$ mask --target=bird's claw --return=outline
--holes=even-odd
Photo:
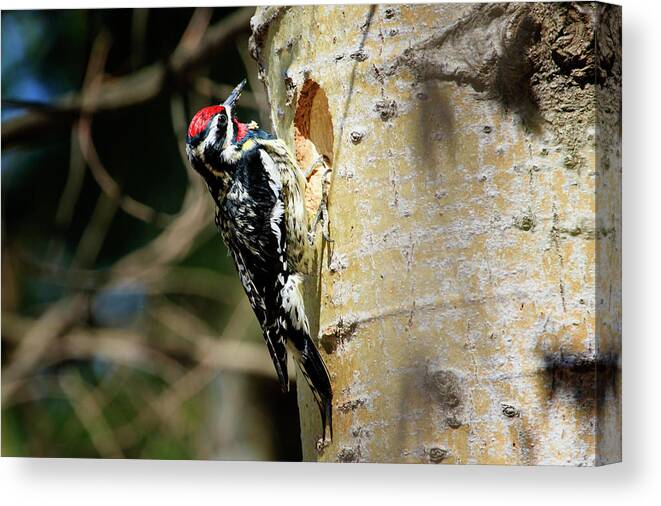
[[[314,171],[315,168],[320,165],[324,165],[325,166],[324,156],[320,155],[304,172],[304,176],[307,181],[311,175]]]
[[[316,443],[316,448],[318,453],[321,453],[330,445],[331,441],[327,438],[325,436],[319,438]]]
[[[321,200],[313,223],[308,236],[310,244],[314,244],[314,239],[317,226],[321,224],[323,238],[329,243],[333,243],[335,241],[330,238],[328,208],[328,190],[330,183],[328,175],[331,173],[331,168],[327,166],[323,156],[320,156],[318,160],[313,164],[309,171],[311,173],[315,166],[321,163],[325,167],[325,171],[322,177],[321,186]]]
[[[325,240],[330,243],[334,242],[330,237],[328,212],[327,205],[327,197],[328,199],[326,188],[322,192],[322,197],[314,222],[313,227],[313,231],[316,231],[317,226],[321,223],[322,234]]]

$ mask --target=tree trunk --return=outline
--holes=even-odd
[[[620,365],[621,305],[620,7],[595,4],[438,4],[434,5],[260,7],[253,19],[252,48],[269,96],[275,133],[288,142],[304,166],[321,153],[333,168],[330,198],[331,245],[320,249],[318,275],[306,283],[307,310],[332,376],[334,391],[334,438],[330,447],[316,448],[321,423],[307,387],[299,387],[303,450],[306,461],[597,465],[620,460]],[[309,184],[310,195],[318,195],[318,181]]]

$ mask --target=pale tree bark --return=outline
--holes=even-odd
[[[268,92],[275,132],[292,146],[303,166],[321,153],[333,168],[330,196],[331,245],[321,250],[318,274],[305,285],[309,316],[331,374],[334,388],[334,440],[322,450],[314,445],[320,429],[317,411],[305,386],[299,388],[304,459],[334,461],[599,465],[621,459],[620,347],[621,291],[620,8],[596,4],[440,4],[382,6],[333,6],[259,9],[253,19],[252,49]],[[310,194],[319,192],[313,179]]]

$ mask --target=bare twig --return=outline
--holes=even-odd
[[[199,364],[183,375],[150,406],[156,411],[142,411],[131,423],[126,425],[127,431],[131,431],[133,426],[140,426],[147,430],[161,423],[165,423],[176,432],[180,432],[180,424],[177,412],[180,405],[198,393],[223,371],[233,371],[231,367],[222,367],[221,364],[232,365],[240,364],[244,371],[248,370],[275,380],[274,370],[265,348],[260,345],[242,341],[243,337],[250,327],[244,324],[251,312],[249,305],[244,301],[238,304],[219,339],[207,338],[197,335],[195,351]],[[122,434],[121,438],[127,438],[129,434]],[[125,431],[120,429],[120,434]]]
[[[117,207],[116,202],[101,193],[95,208],[78,245],[72,264],[78,267],[88,267],[94,264],[103,243],[109,227],[116,213]],[[103,31],[96,38],[91,51],[83,86],[83,102],[93,101],[97,95],[99,87],[102,81],[105,65],[110,47],[111,41],[107,32]],[[80,122],[88,121],[84,113]]]
[[[93,266],[97,258],[105,239],[108,230],[117,211],[117,202],[113,200],[105,194],[101,193],[98,198],[95,208],[86,226],[78,245],[72,261],[72,266],[76,268],[88,268]]]
[[[172,266],[167,268],[163,274],[152,279],[146,279],[147,289],[151,295],[173,293],[203,297],[227,304],[235,304],[238,296],[233,290],[226,289],[237,285],[236,278],[221,274],[213,270],[204,268]]]
[[[214,232],[211,227],[213,219],[212,201],[209,197],[202,181],[195,173],[188,162],[184,144],[186,119],[181,99],[173,95],[171,115],[176,138],[180,140],[178,144],[179,151],[189,179],[189,183],[181,211],[165,230],[151,242],[142,248],[131,253],[116,263],[112,269],[112,276],[120,278],[131,278],[138,280],[152,277],[155,272],[160,272],[164,264],[171,264],[184,257],[193,247],[196,241],[202,241],[209,238]],[[207,229],[207,238],[202,234]]]
[[[56,227],[59,232],[64,232],[70,224],[77,201],[83,186],[85,171],[85,165],[76,133],[77,124],[74,124],[71,135],[69,171],[66,184],[60,199],[55,218]],[[99,86],[110,46],[110,39],[107,32],[101,32],[96,38],[92,48],[83,83],[82,94],[89,96]],[[46,258],[58,258],[61,252],[55,252],[52,241]]]
[[[179,82],[187,80],[189,74],[193,72],[202,64],[211,60],[216,51],[240,33],[249,29],[249,21],[255,9],[246,7],[236,10],[211,27],[205,34],[200,44],[193,51],[174,55],[167,64],[159,63],[150,65],[124,77],[104,82],[95,100],[83,102],[81,94],[72,94],[64,97],[48,110],[31,110],[20,116],[6,121],[2,126],[2,143],[4,150],[23,142],[30,142],[39,137],[70,125],[83,111],[90,114],[116,110],[142,104],[156,97],[164,90]]]
[[[190,186],[184,199],[183,210],[160,235],[143,247],[130,253],[114,264],[109,275],[114,278],[131,279],[138,281],[145,279],[152,279],[157,272],[162,272],[163,265],[174,263],[183,258],[190,252],[196,242],[205,240],[213,234],[211,227],[213,216],[210,199],[205,194],[201,181]],[[206,238],[201,233],[208,228],[208,234]]]
[[[205,334],[211,335],[215,332],[205,321],[188,311],[173,303],[163,299],[158,303],[152,304],[148,310],[149,314],[159,323],[188,342],[194,341],[196,335]]]
[[[147,28],[147,23],[149,15],[149,8],[135,8],[132,13],[131,34],[131,55],[130,57],[132,69],[137,69],[142,62],[144,55],[145,43]]]
[[[91,121],[87,114],[81,119],[77,129],[80,147],[84,157],[90,168],[92,175],[104,193],[111,199],[116,202],[123,211],[132,216],[140,220],[148,223],[152,223],[158,226],[162,226],[172,221],[172,216],[166,213],[158,212],[146,205],[123,193],[120,187],[109,174],[102,163],[93,142],[91,132]]]
[[[74,296],[62,299],[50,307],[47,312],[32,325],[26,335],[22,338],[18,347],[12,356],[7,366],[3,368],[2,377],[2,396],[3,404],[15,391],[16,381],[34,369],[36,365],[48,351],[54,339],[63,334],[78,321],[87,309],[87,299],[82,293]]]
[[[20,263],[48,282],[74,290],[99,290],[115,288],[122,285],[140,283],[140,288],[150,295],[178,294],[201,297],[217,301],[224,304],[235,304],[237,297],[233,290],[226,289],[236,285],[238,279],[207,268],[164,264],[147,272],[138,273],[138,277],[131,275],[119,275],[110,268],[89,269],[73,266],[66,267],[59,263],[39,258],[33,253],[24,249],[20,249],[15,253]],[[5,295],[7,283],[3,287],[3,301],[9,299]],[[4,252],[3,261],[10,257]]]
[[[190,370],[174,383],[165,394],[160,397],[155,404],[161,422],[165,422],[176,430],[179,425],[178,409],[181,404],[198,393],[216,377],[219,373],[218,369],[209,366],[212,355],[212,342],[207,341],[206,346],[202,345],[198,349],[200,362],[198,366]],[[250,309],[247,304],[239,303],[235,309],[220,339],[221,343],[232,335],[233,340],[231,350],[226,349],[218,353],[216,348],[215,358],[228,357],[239,358],[237,354],[238,342],[245,334],[248,328],[245,324],[245,319],[249,316]],[[241,362],[247,361],[250,357],[241,357]],[[269,371],[273,367],[269,363]]]
[[[160,213],[128,196],[124,195],[120,187],[109,174],[103,165],[99,157],[92,138],[92,115],[84,108],[78,123],[74,129],[77,134],[81,152],[85,160],[90,167],[92,175],[104,193],[126,213],[146,222],[150,222],[158,225],[168,223],[171,217],[164,213]],[[103,80],[104,69],[110,45],[110,41],[106,32],[102,32],[96,39],[90,55],[90,58],[82,90],[83,104],[94,103],[98,98]],[[103,203],[105,199],[100,199],[99,204]]]
[[[236,289],[228,290],[223,286],[238,286],[235,280],[205,269],[175,266],[196,247],[214,235],[212,203],[201,179],[194,173],[186,157],[184,141],[187,120],[180,95],[173,93],[171,104],[172,124],[189,181],[180,211],[175,217],[161,214],[122,193],[122,189],[104,167],[93,141],[91,122],[97,113],[141,104],[165,91],[177,90],[179,85],[194,82],[199,93],[227,95],[233,87],[194,76],[195,69],[210,60],[215,51],[247,28],[252,9],[240,9],[209,29],[211,10],[196,9],[171,59],[166,64],[155,64],[118,79],[109,79],[103,74],[110,41],[104,33],[96,39],[81,92],[51,104],[31,104],[27,113],[2,125],[3,147],[32,139],[35,132],[47,132],[54,126],[73,125],[70,169],[65,192],[61,198],[56,218],[57,227],[65,231],[71,221],[87,163],[102,192],[96,210],[81,240],[72,268],[65,270],[57,261],[36,259],[38,269],[67,287],[88,292],[60,299],[35,320],[4,312],[2,316],[3,339],[11,354],[3,371],[3,405],[65,393],[101,456],[122,456],[122,449],[140,440],[150,429],[164,423],[180,433],[183,422],[178,415],[182,403],[195,396],[220,373],[233,372],[276,380],[272,364],[263,344],[243,339],[249,332],[256,331],[248,304]],[[219,340],[214,329],[195,317],[184,302],[159,307],[156,312],[161,332],[147,322],[146,330],[87,328],[87,317],[91,312],[89,291],[109,289],[124,283],[139,283],[147,294],[179,293],[205,296],[236,307]],[[117,431],[111,428],[101,413],[119,385],[110,373],[99,386],[93,389],[77,374],[63,376],[58,384],[43,371],[68,359],[101,360],[114,365],[116,370],[132,376],[139,370],[163,379],[145,388],[135,400],[140,415]],[[97,257],[116,208],[146,222],[160,221],[165,227],[155,239],[103,270],[87,269]],[[256,96],[244,93],[242,105],[258,107]],[[162,392],[163,383],[171,386]]]
[[[55,218],[56,225],[59,231],[64,231],[69,225],[73,216],[74,209],[81,191],[84,179],[85,171],[85,165],[80,148],[77,137],[72,130],[70,152],[69,172],[67,179],[58,207]]]
[[[89,389],[78,372],[74,370],[60,377],[60,385],[63,391],[67,396],[76,414],[88,433],[93,444],[102,458],[124,458],[123,454],[113,435],[112,431],[105,420],[99,400],[93,391]]]
[[[39,367],[44,368],[67,359],[100,359],[151,374],[161,378],[169,384],[173,384],[197,368],[201,368],[212,376],[220,372],[233,372],[258,376],[276,380],[275,372],[264,345],[241,340],[250,327],[245,325],[245,311],[243,307],[239,315],[244,319],[236,321],[231,337],[226,331],[220,339],[207,334],[191,334],[188,341],[177,346],[160,343],[160,350],[148,345],[146,337],[131,331],[107,329],[74,329],[58,338],[57,347],[50,347],[40,356]],[[30,375],[18,377],[5,373],[3,377],[3,406],[13,404],[13,395],[33,379]],[[10,342],[19,343],[29,336],[21,337],[27,321],[12,322],[8,327],[4,319],[12,320],[11,316],[3,313],[3,334]],[[187,372],[180,362],[198,364]],[[39,319],[32,326],[39,324]]]
[[[197,7],[194,11],[184,32],[173,54],[173,60],[182,60],[197,50],[203,40],[204,35],[209,25],[213,12],[213,8],[203,7]]]
[[[165,382],[171,382],[181,375],[184,369],[178,361],[162,351],[147,345],[143,336],[129,331],[108,329],[79,329],[69,333],[61,339],[57,350],[53,350],[52,362],[55,363],[67,358],[88,359],[95,358],[141,370],[162,378]]]
[[[187,116],[183,99],[181,95],[173,94],[170,101],[170,114],[173,132],[177,140],[178,138],[177,146],[181,161],[187,172],[188,179],[192,186],[199,181],[199,179],[192,168],[186,151],[186,147],[184,137],[186,130],[186,126]],[[201,183],[198,188],[202,188]]]

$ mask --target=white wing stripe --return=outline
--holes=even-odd
[[[282,237],[281,233],[280,222],[285,212],[283,198],[281,193],[282,189],[282,181],[280,173],[272,157],[264,150],[259,149],[260,157],[267,173],[269,178],[269,185],[276,198],[276,203],[273,208],[271,215],[270,222],[271,228],[277,239],[277,244],[280,252],[280,246]]]

